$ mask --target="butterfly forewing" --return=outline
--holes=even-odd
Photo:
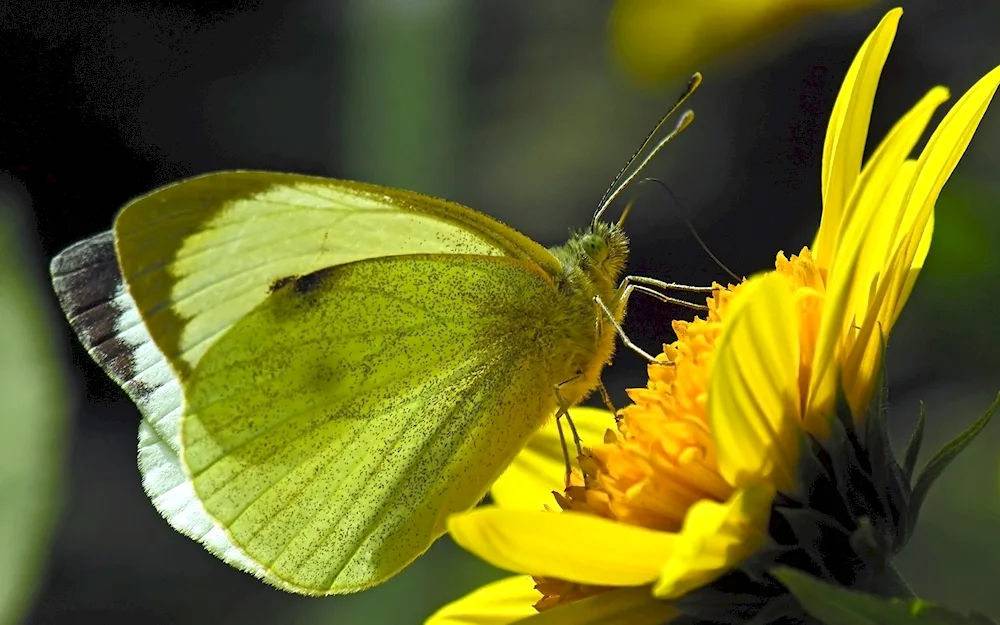
[[[442,522],[427,507],[417,515],[427,527],[403,531],[393,543],[400,553],[395,559],[381,555],[364,564],[360,555],[349,562],[339,555],[343,570],[322,572],[315,562],[305,566],[311,573],[305,577],[291,571],[291,560],[300,552],[289,541],[284,559],[263,557],[274,541],[264,528],[253,543],[217,519],[219,498],[206,505],[182,465],[181,406],[191,391],[191,376],[202,358],[244,318],[263,305],[278,287],[319,270],[365,259],[419,253],[515,258],[529,276],[556,276],[560,264],[547,250],[498,222],[459,205],[413,193],[357,183],[266,172],[223,172],[183,181],[133,201],[117,217],[114,229],[73,245],[52,261],[53,284],[68,319],[94,359],[127,391],[144,416],[139,429],[139,465],[147,495],[172,526],[199,541],[220,558],[288,590],[313,593],[342,592],[376,583],[423,551]],[[505,365],[495,360],[458,368],[450,378],[428,378],[422,388],[430,393],[462,395],[468,403],[494,406],[491,414],[510,416],[508,406],[496,398],[473,399],[491,387],[462,385],[490,382]],[[452,495],[469,507],[488,485],[479,475],[468,493],[460,488]],[[273,326],[260,342],[296,333],[294,320]],[[287,353],[282,364],[284,375],[304,369],[294,352]],[[298,499],[292,507],[331,504],[323,497],[314,500]],[[458,509],[441,493],[436,501],[447,510]],[[358,318],[378,313],[367,306],[356,311]],[[246,466],[246,475],[266,473],[263,467]],[[325,392],[317,386],[308,390],[314,401]],[[381,531],[401,527],[388,521],[377,524]],[[333,538],[324,549],[343,550]],[[365,431],[377,439],[381,425]],[[535,419],[539,413],[528,406],[521,407]],[[235,409],[230,417],[238,419],[247,413]],[[354,512],[350,523],[364,523]]]
[[[497,222],[458,205],[420,195],[363,184],[296,175],[259,172],[223,172],[192,179],[158,190],[129,204],[116,219],[114,231],[122,272],[152,337],[182,379],[226,329],[264,300],[275,281],[366,258],[415,253],[448,253],[510,256],[535,262],[550,272],[558,270],[558,264],[544,248]]]

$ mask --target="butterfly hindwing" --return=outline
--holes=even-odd
[[[349,592],[383,581],[421,554],[444,529],[445,517],[473,506],[555,405],[552,386],[561,373],[554,341],[556,316],[553,282],[536,265],[511,258],[464,255],[416,255],[378,258],[343,265],[279,285],[265,301],[241,319],[202,356],[185,391],[188,404],[182,430],[183,459],[200,499],[240,547],[292,590],[310,594]]]

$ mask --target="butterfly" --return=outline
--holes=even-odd
[[[229,563],[292,593],[323,595],[357,591],[382,582],[406,566],[444,532],[447,516],[473,507],[537,429],[599,388],[601,369],[612,359],[617,335],[650,360],[620,329],[629,296],[637,290],[671,301],[659,291],[672,286],[649,278],[622,277],[629,251],[622,223],[603,220],[604,211],[647,161],[694,118],[689,110],[632,174],[610,188],[588,230],[574,234],[565,245],[548,249],[484,214],[441,199],[363,183],[261,171],[223,171],[180,181],[128,203],[117,216],[112,229],[68,247],[51,261],[52,284],[70,324],[97,363],[127,392],[140,410],[139,465],[148,497],[171,525]],[[676,110],[701,79],[697,75],[671,112]]]

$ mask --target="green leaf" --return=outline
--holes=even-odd
[[[926,419],[926,405],[921,401],[919,412],[918,421],[914,430],[910,438],[904,454],[904,475],[907,483],[911,483],[922,442],[925,429]]]
[[[28,238],[24,230],[16,227],[12,196],[3,194],[0,186],[0,344],[0,625],[20,623],[31,604],[55,520],[65,438],[66,410],[62,373],[52,340],[54,329],[39,292],[40,276],[33,276],[25,269],[33,267],[20,244]]]
[[[978,613],[966,615],[916,599],[906,601],[896,598],[888,599],[828,584],[800,571],[785,567],[773,569],[770,573],[789,589],[807,613],[827,625],[995,625],[994,621]]]
[[[979,419],[963,432],[937,452],[918,475],[915,482],[910,500],[909,515],[911,522],[911,527],[914,525],[922,504],[932,485],[940,476],[951,461],[961,453],[983,429],[991,419],[993,415],[1000,406],[1000,393],[993,403]]]

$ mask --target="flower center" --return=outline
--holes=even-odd
[[[647,388],[629,389],[628,394],[633,403],[618,412],[618,432],[607,431],[604,442],[587,449],[579,461],[584,475],[555,498],[561,509],[598,515],[612,520],[667,532],[680,532],[689,509],[700,500],[727,501],[735,489],[719,474],[716,444],[709,423],[707,398],[716,344],[724,328],[726,312],[740,285],[718,288],[707,301],[707,315],[690,321],[674,320],[672,326],[678,339],[664,347],[657,360],[665,364],[649,364]],[[803,349],[800,376],[808,384],[813,345],[818,329],[825,291],[824,278],[806,247],[790,258],[779,252],[775,270],[788,278],[795,291],[800,314]],[[536,577],[536,588],[544,597],[534,606],[541,611],[557,605],[603,592],[605,588],[572,583],[557,579]]]
[[[824,272],[815,264],[811,251],[807,247],[803,247],[799,254],[787,259],[783,251],[777,254],[775,266],[776,272],[786,277],[794,290],[798,309],[800,358],[799,377],[799,397],[805,402],[808,395],[815,350],[815,341],[819,334],[826,289]],[[807,406],[801,405],[799,414],[805,414]]]
[[[705,318],[672,322],[677,339],[656,358],[666,364],[649,366],[647,387],[627,391],[633,404],[618,412],[618,434],[608,430],[604,443],[591,447],[579,460],[586,477],[586,485],[572,485],[555,498],[562,509],[589,513],[625,523],[666,531],[679,531],[689,508],[702,498],[725,502],[734,489],[719,476],[715,444],[708,425],[707,394],[715,343],[722,329],[725,311],[738,286],[719,289],[707,301],[709,309]],[[573,600],[603,592],[603,588],[538,577],[535,586],[544,596],[535,606],[539,611]]]

